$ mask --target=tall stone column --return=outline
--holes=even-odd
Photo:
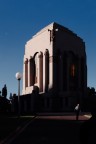
[[[67,91],[71,90],[70,89],[70,62],[69,53],[67,56]]]
[[[28,61],[28,87],[30,87],[30,73],[31,75],[30,68],[30,58]]]
[[[25,90],[27,86],[28,88],[28,59],[26,59],[26,61],[24,63],[24,78],[25,82],[24,80],[24,84]]]
[[[56,91],[61,92],[62,90],[62,79],[63,81],[62,74],[63,71],[62,66],[62,57],[60,52],[59,51],[56,55],[55,57],[54,55],[54,71],[55,85],[55,91],[58,92]]]
[[[45,54],[43,54],[43,92],[45,92]]]
[[[63,91],[67,91],[67,55],[65,51],[63,54],[63,63],[62,61],[63,65],[63,79],[62,77],[63,81]]]
[[[82,57],[81,60],[81,66],[82,72],[81,70],[82,76],[82,82],[81,83],[82,87],[82,91],[83,91],[85,96],[86,96],[87,82],[87,68],[86,61],[86,57]]]
[[[81,86],[81,60],[82,59],[78,58],[78,88],[80,92]]]
[[[34,79],[33,81],[34,77],[34,61],[32,57],[28,60],[28,87],[29,87],[34,85],[34,81],[33,83]]]
[[[45,90],[48,91],[49,85],[49,53],[47,49],[45,52]]]
[[[39,90],[41,93],[43,90],[43,53],[40,52],[38,56],[39,60],[38,71],[39,78],[38,76]]]
[[[48,50],[46,50],[43,58],[43,91],[45,92],[46,91],[47,92],[49,88],[49,54]]]
[[[52,54],[49,58],[49,89],[53,88],[53,56]]]
[[[60,55],[60,90],[62,93],[63,89],[63,80],[64,82],[63,73],[63,69],[64,71],[63,66],[63,55]]]
[[[24,59],[23,68],[23,90],[22,92],[24,95],[25,91],[25,87],[26,89],[25,84],[25,61]]]
[[[32,57],[30,60],[30,86],[33,86],[34,84],[34,61]]]

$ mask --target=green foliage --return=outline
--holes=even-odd
[[[7,98],[5,99],[4,97],[0,96],[0,114],[3,113],[5,113],[9,111],[10,103],[10,102]]]
[[[96,95],[95,88],[93,87],[90,88],[89,86],[87,89],[87,94],[89,97],[95,95]]]
[[[7,96],[7,88],[6,83],[2,89],[2,95],[5,99]]]
[[[9,99],[12,100],[13,96],[12,97],[12,93],[10,93]]]
[[[96,92],[94,87],[90,87],[92,88],[88,87],[87,90],[87,97],[83,99],[83,101],[82,106],[84,111],[86,111],[91,112],[93,108],[94,105],[96,105]]]

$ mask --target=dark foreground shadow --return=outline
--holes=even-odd
[[[80,144],[96,144],[96,99],[94,96],[92,97],[91,98],[87,106],[88,106],[89,111],[91,112],[92,116],[89,120],[85,121],[81,126],[80,131]]]
[[[30,143],[35,144],[79,144],[79,130],[81,123],[80,121],[70,120],[69,121],[65,120],[56,120],[40,119],[35,119],[26,129],[18,138],[14,140],[12,144],[32,144]]]

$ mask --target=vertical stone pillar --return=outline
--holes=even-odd
[[[32,57],[30,60],[30,86],[33,86],[34,85],[34,81],[33,83],[34,79],[33,81],[34,77],[34,62]]]
[[[28,68],[29,66],[28,70],[29,68],[29,78],[30,76],[29,81],[29,85],[32,86],[35,84],[35,63],[33,58],[31,58],[29,64]]]
[[[23,67],[23,90],[22,92],[24,95],[25,91],[25,62],[24,60]]]
[[[67,91],[67,54],[64,50],[63,56],[62,60],[63,59],[62,65],[63,63],[63,79],[62,77],[63,81],[63,91]]]
[[[54,66],[54,75],[56,80],[55,85],[55,91],[56,91],[60,92],[61,90],[61,72],[62,74],[61,69],[61,55],[59,51],[58,52],[55,57]]]
[[[43,53],[40,52],[38,56],[39,60],[38,71],[39,78],[38,76],[39,90],[41,93],[43,90]]]
[[[34,60],[34,79],[35,77],[34,82],[37,86],[38,84],[38,70],[39,64],[38,53],[37,53]]]
[[[85,65],[84,76],[85,82],[84,87],[85,97],[87,94],[86,95],[87,91],[87,70],[86,59],[85,60]]]
[[[63,89],[63,80],[64,82],[63,75],[63,55],[60,55],[60,90],[62,93]]]
[[[48,50],[46,50],[43,58],[43,91],[45,92],[46,91],[47,92],[49,88],[49,54]]]
[[[35,61],[36,60],[32,59],[32,69],[33,67],[32,73],[33,71],[32,76],[32,87],[35,83],[35,76],[36,70],[34,69],[36,69],[35,65]]]
[[[45,92],[45,54],[43,54],[43,92]]]
[[[28,87],[35,85],[34,84],[34,61],[32,57],[28,60]]]
[[[78,61],[78,83],[77,81],[78,85],[78,89],[76,90],[78,90],[77,101],[79,101],[79,102],[81,106],[82,96],[81,85],[82,81],[81,72],[81,58],[79,56]]]
[[[31,75],[30,70],[30,58],[28,61],[28,87],[30,87],[30,73]]]
[[[33,86],[35,83],[35,63],[33,58],[30,58],[29,62],[28,60],[28,86]],[[27,75],[27,73],[25,74],[23,75]],[[25,68],[27,66],[23,67]],[[24,77],[25,80],[25,76]],[[24,70],[24,71],[25,71],[26,70]],[[27,68],[26,68],[26,69],[27,69]]]
[[[67,91],[71,90],[70,89],[69,86],[70,88],[69,84],[70,86],[70,62],[69,53],[67,56]]]
[[[86,61],[86,57],[82,57],[81,60],[81,66],[82,72],[81,70],[82,76],[82,82],[81,83],[82,87],[82,91],[86,97],[87,82],[87,70]]]
[[[85,62],[84,57],[81,57],[81,86],[82,92],[84,92],[85,82],[85,70],[86,72],[85,67]]]
[[[49,89],[53,88],[53,56],[52,54],[49,58]]]
[[[82,59],[78,58],[78,88],[79,92],[81,88],[81,60]]]
[[[28,87],[28,58],[25,63],[25,87]]]
[[[45,52],[45,90],[48,91],[49,85],[49,53],[47,49]]]

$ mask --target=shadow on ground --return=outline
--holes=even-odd
[[[36,119],[28,126],[24,132],[19,135],[19,137],[11,144],[79,144],[79,133],[81,125],[83,122],[84,121],[67,120],[58,120],[40,119],[38,118]]]

